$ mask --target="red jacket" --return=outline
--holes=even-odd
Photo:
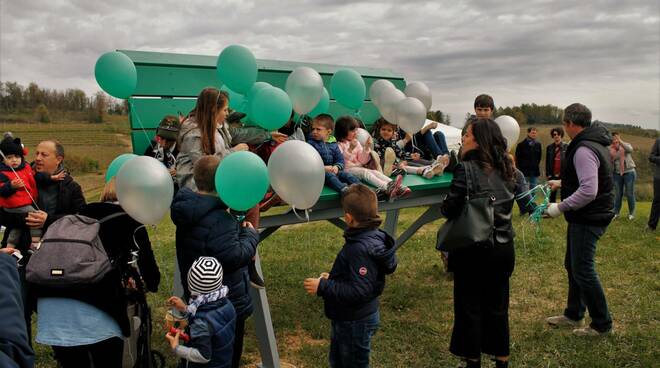
[[[24,206],[33,205],[32,199],[37,200],[38,192],[33,170],[29,165],[23,162],[18,168],[14,169],[15,173],[4,163],[0,163],[0,208],[15,208]],[[17,189],[11,188],[11,180],[19,179],[23,180],[25,187]],[[31,199],[28,193],[33,197]]]

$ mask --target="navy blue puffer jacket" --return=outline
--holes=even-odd
[[[397,263],[393,238],[380,229],[347,229],[344,235],[346,243],[337,256],[330,272],[328,279],[321,279],[316,294],[324,298],[326,315],[330,320],[352,321],[364,318],[378,310],[378,296],[382,294],[385,284],[385,275],[393,273],[396,269]]]
[[[171,208],[171,217],[176,227],[176,253],[186,300],[190,297],[187,282],[187,274],[193,262],[201,256],[209,256],[214,257],[221,263],[224,273],[223,284],[229,287],[228,299],[232,302],[238,318],[245,318],[252,314],[253,308],[249,292],[249,282],[247,266],[255,254],[259,236],[256,230],[241,226],[234,216],[228,213],[226,205],[216,196],[198,194],[187,188],[182,188],[174,198]]]
[[[195,348],[200,352],[202,356],[210,360],[207,364],[199,364],[182,360],[179,367],[192,368],[200,367],[213,368],[227,368],[231,367],[235,334],[236,313],[231,303],[225,298],[210,303],[201,305],[197,310],[195,315],[190,321],[189,330],[191,339],[190,343],[185,345]]]

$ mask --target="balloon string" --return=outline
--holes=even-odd
[[[134,105],[132,99],[128,100],[131,111],[134,111],[137,122],[145,136],[148,145],[151,140],[145,128],[141,121],[138,112],[137,114],[137,110]]]
[[[30,199],[34,205],[35,209],[39,211],[40,211],[40,209],[35,200],[26,186],[24,186],[24,188]],[[5,165],[9,167],[16,177],[16,179],[20,179],[20,178],[16,171],[9,165]],[[0,155],[2,156],[3,160],[7,160],[7,158],[4,153],[0,150]],[[5,185],[12,185],[9,183]]]
[[[540,184],[529,190],[515,196],[515,199],[521,199],[530,196],[530,200],[524,205],[526,207],[535,201],[536,195],[540,192],[544,198],[542,203],[536,206],[536,207],[529,217],[529,222],[535,225],[536,240],[540,244],[540,223],[546,210],[549,205],[549,199],[551,191],[550,186]],[[523,223],[523,244],[526,249],[525,238],[525,226]]]
[[[297,214],[295,206],[293,206],[291,207],[294,214],[298,219],[302,221],[309,222],[309,216],[308,209],[304,210],[305,216],[305,218],[303,218]]]

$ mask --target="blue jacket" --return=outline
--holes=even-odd
[[[33,367],[35,355],[29,343],[24,315],[23,301],[21,294],[21,284],[15,258],[6,254],[0,254],[0,296],[0,312],[3,316],[0,320],[0,360],[0,367],[19,367],[24,368]]]
[[[235,334],[236,313],[234,308],[227,298],[225,298],[201,305],[197,310],[196,315],[189,320],[189,330],[191,339],[187,346],[197,349],[206,358],[210,359],[209,363],[203,364],[188,362],[182,360],[180,366],[185,367],[227,368],[231,367]]]
[[[308,143],[318,151],[322,159],[325,166],[337,166],[341,171],[344,167],[344,159],[343,155],[338,146],[336,142],[331,143],[319,141],[313,139],[309,139]]]
[[[385,275],[393,273],[396,269],[397,263],[394,245],[394,239],[381,229],[347,229],[344,234],[346,242],[336,258],[328,279],[321,279],[317,292],[318,295],[324,298],[326,316],[332,320],[350,321],[362,319],[378,310],[378,296],[382,294],[385,284]]]
[[[239,318],[245,318],[252,314],[253,308],[249,292],[248,266],[256,252],[259,235],[254,229],[242,227],[235,217],[227,212],[227,206],[216,196],[198,194],[187,188],[182,188],[174,198],[171,208],[171,217],[176,227],[176,252],[186,299],[190,297],[187,285],[187,274],[193,262],[201,256],[213,256],[221,263],[224,272],[223,283],[230,288],[228,298],[232,303]]]

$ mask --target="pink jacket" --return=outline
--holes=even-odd
[[[355,139],[356,146],[351,152],[349,148],[351,143],[347,140],[337,143],[344,157],[345,163],[345,170],[354,167],[362,167],[369,162],[371,158],[370,151],[364,149],[362,145]]]

